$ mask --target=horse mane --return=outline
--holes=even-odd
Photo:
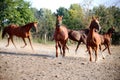
[[[114,27],[112,27],[108,29],[107,33],[110,34],[108,33],[113,33],[115,31]]]
[[[17,24],[11,24],[8,26],[5,27],[14,27],[14,28],[19,26],[15,25]]]
[[[25,25],[20,26],[22,27],[26,27],[34,23],[35,22],[30,22],[32,23],[28,23]]]

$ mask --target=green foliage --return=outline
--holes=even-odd
[[[120,22],[119,24],[120,20],[120,8],[114,6],[108,7],[108,8],[103,5],[98,6],[100,7],[94,7],[93,10],[94,15],[95,15],[99,17],[100,17],[100,23],[102,27],[101,32],[102,33],[108,32],[107,31],[110,27],[114,26],[116,30],[116,32],[113,36],[113,38],[112,43],[115,44],[120,44],[120,37],[119,39],[120,35],[120,32],[119,34],[120,30]]]
[[[98,6],[100,7],[94,7],[93,10],[94,15],[98,16],[100,19],[100,23],[102,27],[102,31],[100,32],[106,32],[111,26],[115,26],[118,30],[119,32],[120,30],[120,24],[119,26],[120,23],[117,21],[120,21],[120,15],[119,17],[120,12],[119,14],[120,10],[120,9],[115,7],[116,6],[108,7],[108,8],[103,5]]]
[[[112,44],[119,45],[120,45],[120,32],[115,32],[112,37]]]
[[[65,9],[67,8],[61,7],[57,10],[57,14],[62,15],[63,15],[63,24],[64,24],[70,29],[74,29],[78,30],[85,27],[85,25],[83,23],[83,12],[81,6],[78,4],[73,4],[69,7],[71,8],[69,10]]]
[[[36,38],[38,39],[34,41],[42,42],[49,41],[53,39],[53,37],[55,26],[56,16],[55,18],[55,13],[52,13],[51,10],[44,8],[40,8],[42,9],[38,10],[35,8],[31,8],[30,2],[27,2],[23,0],[0,0],[0,30],[1,32],[3,28],[8,25],[14,23],[14,24],[23,25],[30,22],[34,21],[38,21],[38,31],[40,32],[36,33],[38,34],[34,33],[34,29],[32,29],[32,34],[34,39],[36,39]],[[56,14],[63,15],[63,24],[67,26],[67,28],[72,29],[78,30],[81,29],[88,27],[92,16],[98,16],[100,20],[100,25],[102,26],[101,33],[103,33],[107,31],[111,26],[115,26],[116,30],[116,32],[120,33],[120,8],[118,7],[113,6],[107,7],[103,5],[101,5],[90,10],[90,5],[88,5],[92,3],[92,0],[88,0],[88,2],[86,2],[86,7],[78,4],[71,4],[71,6],[67,9],[63,7],[58,8],[56,12]],[[114,38],[113,41],[118,40],[118,42],[116,41],[118,43],[120,43],[120,41],[118,37],[119,36],[115,34],[113,37]],[[85,8],[87,9],[84,9]]]
[[[42,39],[46,39],[46,35],[47,36],[47,40],[50,40],[52,38],[55,26],[55,17],[52,13],[51,10],[43,8],[41,8],[38,12],[37,10],[38,15],[35,16],[39,18],[37,18],[39,22],[39,31],[37,36],[38,36]]]
[[[23,1],[25,0],[1,0],[0,3],[0,7],[1,5],[0,10],[0,18],[1,22],[0,20],[0,26],[4,26],[3,27],[8,25],[9,24],[14,23],[15,24],[22,25],[30,22],[35,20],[34,15],[31,10],[30,5],[30,3],[28,2]]]

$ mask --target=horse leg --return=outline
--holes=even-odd
[[[107,45],[104,44],[105,48],[101,51],[103,52],[107,49]]]
[[[90,47],[86,50],[88,50],[90,56],[90,60],[92,63],[92,48]]]
[[[16,49],[17,49],[16,45],[14,44],[13,37],[10,37],[11,40]]]
[[[10,38],[9,36],[8,39],[8,44],[5,46],[8,47],[9,46]]]
[[[62,50],[63,48],[63,57],[65,57],[65,48],[66,48],[64,44]]]
[[[101,49],[102,51],[101,46],[100,44],[99,46],[100,52],[102,56],[103,59],[105,59],[103,55]]]
[[[79,47],[79,45],[82,43],[80,42],[79,41],[75,50],[75,52],[76,54]]]
[[[32,50],[34,51],[31,41],[30,37],[28,37],[28,39],[30,43]]]
[[[108,43],[107,47],[108,45],[108,51],[111,56],[110,48],[110,45]]]
[[[82,41],[85,45],[86,43],[87,38],[85,34],[81,37],[81,43]]]
[[[55,45],[56,49],[56,57],[58,57],[58,41],[56,41],[56,47]]]
[[[68,53],[69,53],[69,49],[67,45],[66,46],[67,51],[68,49]]]
[[[95,63],[97,61],[98,57],[98,47],[100,46],[98,46],[94,49],[95,51]]]
[[[63,57],[65,57],[65,52],[67,40],[64,42],[63,43]]]
[[[60,54],[62,55],[61,45],[58,41],[58,45],[60,50]]]
[[[27,44],[25,40],[25,38],[22,38],[25,44],[23,47],[20,48],[24,48]]]
[[[87,40],[87,36],[84,34],[82,37],[82,41],[80,42],[83,42],[84,44],[88,43],[85,41]],[[84,51],[87,52],[88,52],[88,50]]]

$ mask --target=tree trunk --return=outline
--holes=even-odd
[[[44,40],[46,45],[47,33],[44,34]]]

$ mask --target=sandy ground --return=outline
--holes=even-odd
[[[34,53],[31,49],[30,45],[29,45],[24,48],[19,48],[24,44],[20,42],[21,43],[17,44],[17,51],[11,43],[9,47],[5,47],[6,43],[7,42],[4,42],[0,41],[0,80],[120,80],[120,46],[111,46],[111,49],[112,55],[109,55],[107,51],[107,49],[104,53],[105,59],[103,60],[101,55],[99,52],[98,61],[96,62],[90,62],[88,53],[85,52],[86,48],[85,45],[80,45],[80,46],[78,51],[76,55],[74,51],[76,47],[76,45],[69,45],[69,51],[70,52],[66,51],[66,57],[64,58],[62,58],[60,54],[58,58],[55,58],[55,45],[45,44],[34,44]],[[94,59],[94,53],[93,55],[93,61]]]

